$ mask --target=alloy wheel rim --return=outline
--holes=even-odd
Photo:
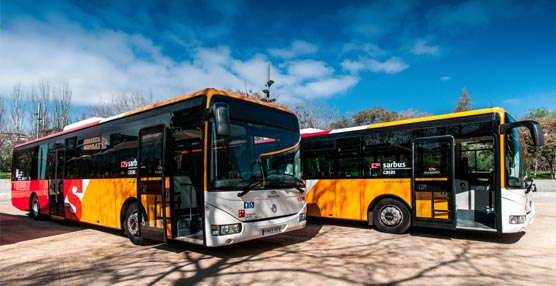
[[[401,223],[402,219],[403,219],[403,215],[401,211],[398,207],[394,206],[387,206],[382,209],[382,210],[380,214],[380,218],[383,223],[388,226],[395,226]]]
[[[133,212],[129,217],[127,222],[128,230],[132,236],[138,236],[139,231],[138,226],[139,228],[138,219],[138,212]]]

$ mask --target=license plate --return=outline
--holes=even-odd
[[[274,226],[272,227],[261,229],[261,236],[266,236],[278,233],[282,232],[281,231],[281,226]]]

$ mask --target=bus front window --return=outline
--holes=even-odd
[[[522,157],[522,153],[519,135],[519,128],[514,128],[507,133],[506,136],[505,169],[507,181],[507,186],[511,188],[524,188],[524,170]]]
[[[299,147],[295,147],[299,139],[299,134],[292,131],[271,126],[266,126],[259,123],[253,123],[236,120],[232,120],[231,136],[218,137],[213,126],[212,132],[211,176],[210,180],[212,188],[218,190],[237,190],[243,188],[256,189],[281,188],[288,188],[299,187],[301,183]]]

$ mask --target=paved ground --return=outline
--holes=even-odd
[[[419,229],[404,235],[389,235],[367,228],[363,223],[341,222],[326,220],[312,221],[305,230],[222,248],[204,248],[181,243],[143,247],[134,246],[118,232],[84,225],[47,220],[35,222],[23,213],[12,208],[8,201],[0,201],[0,285],[304,285],[554,285],[556,278],[556,194],[535,195],[537,199],[537,219],[524,235],[499,236],[481,233],[435,231]]]

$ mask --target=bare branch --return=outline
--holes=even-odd
[[[101,104],[94,107],[90,115],[93,116],[105,117],[109,117],[154,103],[152,92],[146,95],[138,91],[133,91],[133,92],[122,94],[112,96],[111,102],[105,102]]]

